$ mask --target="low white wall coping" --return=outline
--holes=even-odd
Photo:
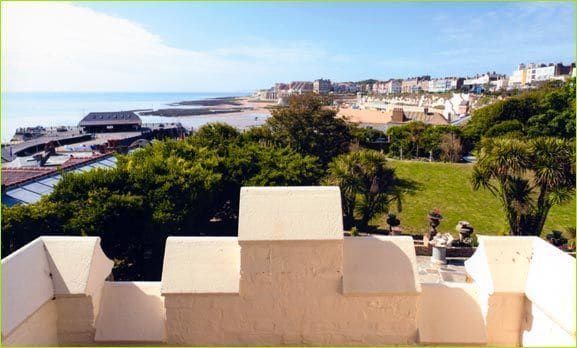
[[[161,282],[105,282],[102,297],[102,304],[96,327],[95,342],[146,342],[157,343],[166,341],[164,299],[161,295]]]
[[[484,236],[480,235],[478,238],[479,245],[474,253],[465,263],[466,272],[475,280],[481,290],[489,294],[498,293],[524,293],[526,281],[533,249],[533,241],[539,237],[504,236]]]
[[[54,293],[56,296],[95,295],[101,288],[105,278],[110,274],[113,266],[113,261],[108,259],[101,250],[99,237],[48,236],[46,237],[41,237],[47,252],[48,261],[52,274],[52,278],[54,286]]]
[[[5,336],[17,327],[36,311],[45,303],[53,298],[54,294],[52,280],[50,276],[50,270],[45,251],[43,241],[38,238],[13,253],[2,260],[2,335]]]
[[[163,266],[161,291],[163,295],[168,294],[184,294],[188,293],[203,294],[237,294],[239,290],[240,270],[240,247],[236,237],[167,237]]]
[[[418,277],[416,257],[413,239],[409,236],[369,236],[367,237],[345,237],[343,247],[343,293],[352,295],[373,294],[395,294],[420,293],[421,287]]]
[[[343,228],[340,191],[338,187],[322,186],[312,187],[241,187],[240,201],[238,237],[240,241],[311,240],[343,240]]]
[[[420,344],[455,345],[487,345],[487,338],[484,313],[483,315],[479,301],[478,289],[475,284],[446,282],[442,283],[422,283],[422,292],[419,300],[418,323]]]
[[[545,241],[538,238],[534,240],[533,249],[533,256],[529,270],[525,290],[526,296],[555,322],[571,335],[575,336],[576,314],[576,260]]]

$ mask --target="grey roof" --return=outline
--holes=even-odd
[[[12,206],[18,204],[31,204],[39,201],[42,196],[50,194],[53,190],[54,187],[62,177],[59,173],[48,177],[44,177],[38,180],[34,180],[7,190],[1,197],[2,204],[9,206]],[[116,167],[116,157],[106,157],[94,162],[84,164],[71,171],[80,173],[97,168],[108,169]]]
[[[79,125],[80,127],[93,126],[121,125],[141,125],[142,123],[140,117],[131,111],[122,111],[118,112],[92,112],[87,115],[80,121]]]

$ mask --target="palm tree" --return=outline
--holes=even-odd
[[[484,188],[488,190],[499,199],[504,209],[509,226],[509,234],[514,235],[540,235],[550,209],[553,205],[565,203],[572,198],[575,191],[575,148],[572,142],[556,138],[535,138],[527,141],[516,139],[492,138],[483,141],[479,159],[474,168],[472,179],[474,189]]]
[[[401,210],[401,200],[403,188],[401,182],[397,180],[393,169],[386,166],[386,156],[374,150],[363,150],[339,156],[329,165],[328,176],[324,182],[340,186],[342,196],[345,225],[351,226],[354,221],[354,214],[357,213],[360,217],[358,227],[362,230],[366,230],[371,219],[379,213],[388,212],[391,204],[396,203],[399,211]]]
[[[354,214],[357,196],[357,187],[359,186],[357,178],[355,175],[355,168],[352,164],[351,157],[350,155],[342,155],[336,158],[328,165],[328,175],[324,182],[326,184],[331,185],[335,185],[340,187],[344,224],[345,229],[348,229],[352,227],[354,223]]]

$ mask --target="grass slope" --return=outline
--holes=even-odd
[[[444,219],[439,227],[439,231],[452,233],[456,235],[455,226],[459,220],[469,221],[475,229],[475,234],[498,235],[507,230],[506,220],[498,200],[485,190],[474,191],[470,182],[470,177],[473,165],[465,164],[433,163],[408,161],[390,160],[389,164],[396,169],[396,173],[400,178],[413,180],[419,187],[415,194],[406,196],[403,201],[403,210],[398,215],[405,233],[418,234],[424,234],[428,227],[426,216],[433,208],[439,208]],[[550,212],[544,229],[543,234],[550,233],[551,229],[563,230],[568,226],[575,226],[576,220],[576,210],[575,199],[562,206],[554,206]],[[378,218],[374,221],[382,227],[386,227],[386,216]]]

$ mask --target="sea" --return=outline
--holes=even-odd
[[[68,126],[76,126],[84,116],[90,112],[119,111],[166,108],[196,108],[200,106],[171,106],[170,104],[182,101],[198,100],[221,97],[246,96],[250,93],[227,92],[219,93],[188,93],[184,92],[174,93],[136,93],[117,92],[105,93],[96,92],[84,93],[57,92],[52,93],[26,92],[8,92],[2,93],[1,116],[1,137],[2,143],[8,142],[14,134],[17,128],[41,126],[45,127]],[[237,115],[223,114],[200,116],[176,117],[141,116],[143,123],[166,123],[179,122],[186,128],[197,128],[207,123],[216,122],[223,122],[239,128],[243,128],[263,124],[269,115],[256,113]]]

